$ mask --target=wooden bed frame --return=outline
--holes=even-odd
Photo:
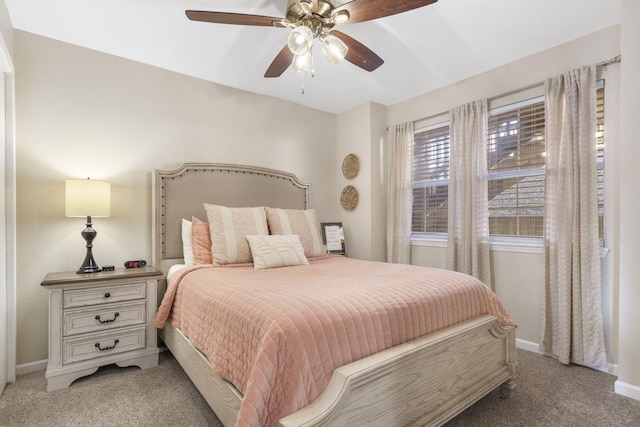
[[[370,356],[336,369],[325,391],[310,405],[280,420],[280,426],[391,425],[442,425],[499,386],[504,397],[510,397],[515,387],[515,327],[502,327],[494,316],[483,316],[428,335]],[[153,258],[156,266],[166,273],[172,264],[182,263],[181,219],[196,216],[206,220],[203,202],[235,207],[264,206],[294,209],[309,208],[309,186],[302,183],[292,174],[264,168],[222,164],[186,163],[174,170],[155,170],[153,174]],[[227,427],[234,426],[242,397],[235,387],[214,373],[208,359],[177,329],[167,325],[158,332],[161,338],[222,422]]]

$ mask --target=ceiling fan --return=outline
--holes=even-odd
[[[333,29],[334,26],[368,21],[416,9],[436,2],[438,0],[353,0],[336,7],[328,1],[318,0],[288,0],[285,18],[281,18],[256,15],[220,12],[187,10],[186,15],[190,20],[214,23],[257,26],[265,26],[291,29],[287,43],[277,55],[263,76],[268,78],[279,77],[291,64],[297,70],[313,74],[312,57],[313,39],[319,39],[324,54],[329,62],[336,63],[344,59],[367,71],[373,71],[383,64],[384,60],[360,42],[341,32]]]

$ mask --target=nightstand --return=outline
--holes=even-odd
[[[49,340],[48,363],[46,374],[48,392],[68,387],[76,379],[94,373],[100,366],[115,364],[121,367],[136,365],[143,369],[158,366],[157,332],[153,320],[157,306],[157,282],[163,273],[151,267],[145,267],[87,274],[77,274],[73,272],[49,273],[41,284],[49,291]]]

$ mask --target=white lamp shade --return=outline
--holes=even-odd
[[[84,179],[67,179],[65,185],[65,217],[85,217],[89,216],[98,217],[109,217],[111,208],[111,186],[109,182],[96,180]]]

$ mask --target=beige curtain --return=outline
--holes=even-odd
[[[601,284],[598,227],[596,165],[596,69],[592,66],[574,70],[545,81],[546,101],[546,147],[545,244],[545,286],[541,332],[541,349],[558,357],[559,361],[565,364],[572,363],[594,367],[606,365],[601,300]]]
[[[487,167],[487,135],[488,119],[487,100],[481,100],[455,108],[450,111],[450,170],[447,262],[450,269],[472,275],[491,287],[491,276],[489,252]]]
[[[387,235],[387,262],[410,264],[411,258],[410,244],[411,238],[411,223],[413,196],[413,144],[414,132],[413,123],[405,123],[389,127],[388,135],[388,153],[389,159],[388,178]]]

